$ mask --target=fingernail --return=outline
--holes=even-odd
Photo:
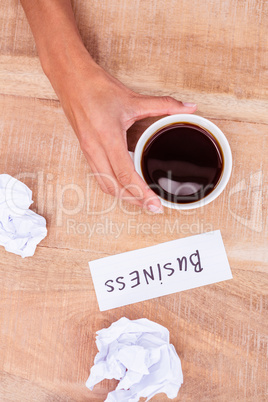
[[[149,206],[148,204],[148,209],[149,211],[154,213],[157,214],[163,214],[163,210],[160,208],[152,204],[150,204]]]
[[[183,105],[186,107],[196,107],[197,105],[193,103],[183,102]]]

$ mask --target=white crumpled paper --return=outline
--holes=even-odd
[[[46,219],[28,209],[33,202],[32,199],[32,191],[23,183],[7,174],[0,174],[0,245],[4,246],[6,251],[25,257],[33,256],[37,245],[47,234],[46,223]]]
[[[183,377],[180,360],[173,345],[169,343],[169,331],[164,327],[145,318],[132,321],[123,317],[106,329],[103,329],[97,332],[96,342],[99,353],[95,356],[94,365],[91,369],[86,385],[91,391],[96,383],[98,383],[104,379],[110,379],[114,378],[120,381],[115,391],[110,392],[107,397],[106,402],[138,402],[140,397],[147,397],[147,401],[152,398],[155,394],[163,392],[171,399],[176,397],[183,381]]]

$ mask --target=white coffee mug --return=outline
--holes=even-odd
[[[190,203],[177,203],[169,201],[159,197],[163,206],[171,208],[184,210],[197,208],[205,205],[213,201],[219,196],[226,186],[230,177],[232,168],[232,153],[228,142],[225,136],[219,128],[215,124],[208,120],[197,115],[187,114],[179,114],[165,117],[155,122],[146,129],[139,139],[136,145],[133,157],[135,168],[144,181],[141,164],[144,148],[150,138],[161,129],[169,125],[176,123],[192,123],[210,132],[217,140],[222,150],[224,163],[223,164],[223,168],[220,179],[213,190],[207,195],[205,197]]]

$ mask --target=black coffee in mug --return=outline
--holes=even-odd
[[[218,142],[210,132],[194,124],[185,122],[186,123],[175,123],[162,128],[151,137],[144,146],[141,162],[142,172],[146,182],[159,196],[168,201],[175,203],[191,203],[199,200],[207,196],[217,185],[222,174],[224,161],[223,157],[223,153]]]

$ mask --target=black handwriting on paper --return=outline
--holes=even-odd
[[[194,272],[200,272],[204,269],[201,266],[201,264],[200,255],[198,250],[195,250],[197,251],[189,256],[189,260],[191,264],[194,268]],[[179,266],[179,270],[182,271],[187,271],[187,259],[184,255],[183,257],[177,259]],[[196,261],[195,263],[193,259],[195,257],[196,257]]]
[[[194,267],[194,271],[196,272],[200,272],[204,269],[201,266],[201,264],[200,255],[198,250],[196,250],[196,253],[191,254],[189,258],[191,263]],[[193,261],[193,257],[196,257],[196,262]]]
[[[134,288],[139,286],[142,284],[148,285],[159,282],[163,285],[163,281],[168,281],[170,277],[177,274],[178,275],[183,272],[190,272],[191,269],[196,273],[202,272],[204,268],[202,267],[200,254],[198,249],[196,251],[188,256],[182,256],[177,258],[176,262],[167,262],[164,264],[156,263],[158,264],[153,264],[146,268],[137,269],[131,272],[124,276],[119,276],[114,279],[108,279],[104,284],[108,293],[116,291],[121,291],[128,288]]]
[[[106,289],[108,293],[109,292],[113,292],[115,288],[113,287],[115,286],[109,285],[109,282],[113,283],[113,281],[111,278],[109,281],[108,279],[105,283],[105,287],[106,286],[110,289]]]
[[[136,280],[136,283],[132,286],[130,287],[133,288],[139,285],[140,285],[140,280],[139,273],[138,271],[134,271],[132,272],[128,275],[137,274],[131,279],[129,280],[134,281]]]

